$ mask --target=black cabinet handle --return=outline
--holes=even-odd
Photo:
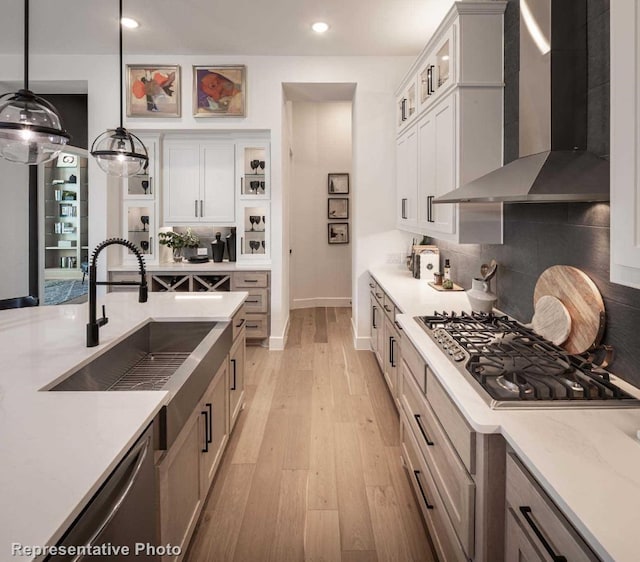
[[[403,98],[401,102],[401,121],[405,121],[407,119],[406,112],[406,105],[407,99],[405,98]]]
[[[204,447],[201,451],[204,453],[208,453],[209,449],[208,446],[210,441],[209,438],[209,419],[208,421],[209,412],[205,410],[201,412],[201,415],[204,415],[205,433],[205,438]]]
[[[203,200],[200,200],[200,217],[204,217],[203,210]]]
[[[391,312],[392,310],[388,305],[384,305],[384,309],[388,312]]]
[[[260,300],[259,299],[251,300],[248,299],[244,302],[252,304],[259,304]]]
[[[395,358],[394,348],[395,344],[395,339],[392,335],[389,339],[390,341],[390,350],[389,359],[391,367],[394,368],[396,367]]]
[[[194,211],[195,217],[198,217],[198,205],[197,200],[194,200]]]
[[[212,403],[206,403],[205,406],[206,406],[208,410],[209,420],[208,419],[209,425],[209,432],[208,437],[209,443],[212,443],[213,435],[213,428],[212,407]]]
[[[428,91],[429,95],[435,93],[433,86],[434,69],[434,65],[430,65],[429,67],[428,76]]]
[[[427,509],[434,509],[434,506],[430,504],[427,498],[422,485],[419,475],[420,475],[420,471],[418,470],[414,470],[413,472],[421,494],[426,505]]]
[[[236,389],[236,359],[231,359],[230,362],[232,363],[233,369],[233,382],[230,390],[235,391]]]
[[[256,283],[259,281],[256,279],[245,279],[244,282],[247,283]]]
[[[234,327],[238,328],[241,328],[245,322],[245,318],[241,319],[239,323]]]
[[[424,428],[421,420],[421,416],[418,414],[413,414],[419,429],[425,441],[428,446],[434,446],[434,442],[431,441],[426,432]]]
[[[525,519],[538,538],[549,555],[554,562],[567,562],[566,557],[556,554],[553,550],[551,546],[547,541],[533,520],[531,516],[532,511],[530,506],[520,506],[519,509]]]
[[[384,296],[381,294],[376,292],[375,295],[375,296],[380,299]]]
[[[249,329],[258,329],[259,327],[259,325],[255,324],[248,324],[245,326]]]
[[[378,328],[376,316],[377,308],[378,307],[374,306],[372,308],[372,323],[374,329],[376,329]]]
[[[407,198],[403,198],[401,201],[402,208],[401,211],[401,218],[403,219],[407,219],[407,212],[406,210]]]
[[[403,329],[402,327],[396,319],[394,322],[394,323],[397,329],[401,331],[403,331]]]
[[[373,283],[369,283],[369,287],[373,289],[374,287],[375,289],[375,285]]]

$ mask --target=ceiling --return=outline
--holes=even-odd
[[[452,4],[452,0],[289,0],[235,0],[223,2],[219,0],[124,0],[124,14],[140,21],[140,29],[125,32],[124,53],[149,54],[330,55],[368,55],[417,55]],[[109,54],[117,52],[117,16],[118,4],[116,0],[30,0],[30,52],[53,54]],[[23,1],[5,1],[0,27],[0,54],[21,54],[23,47]],[[311,22],[324,20],[332,27],[323,36],[310,31]]]

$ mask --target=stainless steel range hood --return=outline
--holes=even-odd
[[[519,141],[519,158],[436,199],[434,203],[515,202],[604,201],[609,201],[609,161],[587,150],[587,67],[586,0],[520,0]]]

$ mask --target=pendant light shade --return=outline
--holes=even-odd
[[[63,129],[61,119],[53,105],[36,95],[28,89],[28,59],[29,17],[29,0],[25,0],[24,7],[24,31],[25,35],[24,58],[24,88],[14,93],[8,93],[0,96],[0,156],[10,161],[31,165],[36,165],[53,159],[59,154],[70,139],[70,135]]]
[[[91,153],[95,158],[100,168],[109,175],[121,177],[128,177],[138,174],[147,166],[148,156],[146,148],[139,138],[125,129],[120,127],[113,130],[108,130],[96,138],[91,149]]]
[[[108,130],[97,137],[92,144],[91,153],[95,158],[100,168],[109,175],[120,177],[129,177],[137,174],[147,167],[149,158],[146,148],[140,139],[125,129],[123,125],[123,77],[122,16],[122,0],[119,0],[119,16],[118,20],[119,30],[120,114],[120,123],[117,128]]]

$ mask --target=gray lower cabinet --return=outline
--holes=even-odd
[[[168,451],[158,452],[155,460],[158,479],[158,498],[160,529],[160,544],[168,544],[181,547],[182,555],[168,555],[163,557],[163,562],[179,562],[186,552],[201,511],[225,450],[229,437],[244,403],[245,338],[244,313],[242,308],[234,317],[234,339],[228,356],[218,369],[180,433]]]

